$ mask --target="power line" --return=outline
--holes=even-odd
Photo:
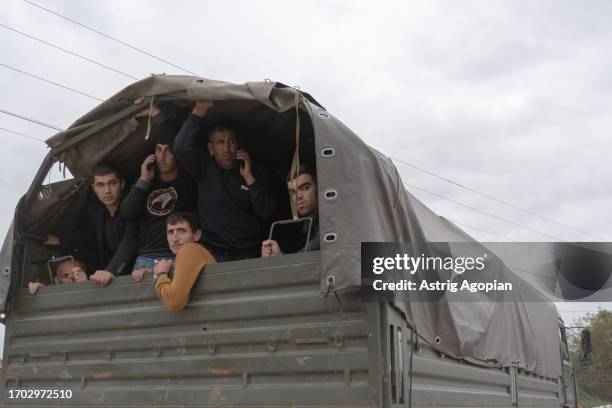
[[[577,313],[584,314],[597,314],[597,311],[576,311],[568,310],[570,311],[560,310],[558,308],[559,313],[564,313],[579,314]],[[605,310],[607,310],[606,308]]]
[[[411,184],[403,182],[404,185],[410,187],[420,190],[440,198],[469,209],[488,216],[497,219],[501,220],[508,223],[519,227],[539,234],[558,241],[565,241],[559,238],[542,232],[523,225],[519,224],[515,222],[498,216],[484,211],[441,195]]]
[[[519,227],[559,241],[563,241],[562,239],[542,232],[501,217],[489,213],[468,205],[449,198],[420,187],[404,182],[403,183],[405,186],[417,189],[453,203],[471,210]],[[47,127],[60,131],[64,130],[63,129],[31,118],[10,112],[0,109],[0,112]],[[518,241],[475,227],[469,226],[468,227],[481,230],[483,232],[489,233],[516,242]]]
[[[534,212],[520,207],[452,180],[413,164],[401,159],[385,154],[389,158],[464,189],[515,209],[564,227],[591,237],[601,240],[606,240],[606,239],[557,221]],[[23,0],[27,3],[40,9],[55,15],[63,19],[134,50],[191,74],[199,76],[198,74],[179,66],[123,41],[54,11],[28,0]],[[137,80],[138,78],[75,53],[2,24],[0,26],[55,48],[126,76]],[[92,98],[102,101],[102,99],[25,72],[2,64],[0,64],[6,67],[41,80],[80,94]],[[531,230],[544,235],[553,238],[551,235],[545,234],[535,230]],[[480,231],[500,236],[497,234],[482,230]],[[453,201],[457,204],[465,206],[463,204]],[[479,229],[475,227],[467,226],[474,229]],[[503,220],[518,225],[508,220]],[[491,214],[486,213],[487,215],[492,216]]]
[[[149,52],[139,48],[115,37],[111,36],[91,27],[77,21],[52,10],[46,8],[40,5],[28,0],[23,0],[27,3],[70,22],[88,30],[97,34],[120,44],[157,60],[164,63],[188,73],[194,75],[201,76],[187,69],[177,65],[167,60],[157,56]]]
[[[415,188],[422,191],[466,208],[503,221],[519,227],[539,234],[559,241],[563,241],[562,239],[542,232],[501,217],[488,213],[476,208],[422,188],[405,182],[402,183],[409,187]],[[82,92],[45,79],[11,67],[1,63],[0,65],[5,67],[50,83],[74,92],[102,101],[102,99],[86,94]],[[62,131],[61,128],[38,121],[37,120],[9,112],[0,109],[0,112],[14,116],[44,126],[52,128],[56,130]],[[452,221],[458,224],[463,225],[469,228],[476,230],[515,242],[517,241],[508,237],[466,224],[456,221]],[[1,129],[13,133],[18,134],[20,133],[0,128]],[[454,184],[462,186],[452,181],[448,181]],[[388,156],[393,159],[399,161],[401,160]],[[31,138],[29,136],[21,134],[23,136]],[[481,195],[487,196],[483,192]],[[422,169],[424,172],[429,172],[423,169]],[[42,140],[33,138],[35,140]],[[501,201],[496,199],[496,201]],[[475,192],[480,193],[474,190]]]
[[[520,207],[508,202],[497,198],[491,195],[479,191],[473,188],[469,187],[450,179],[411,163],[401,159],[382,153],[393,160],[418,170],[424,173],[432,176],[459,187],[476,194],[523,212],[564,227],[569,229],[600,240],[607,241],[607,238],[600,237],[555,220],[526,209]]]
[[[19,34],[26,37],[34,40],[46,45],[57,49],[71,55],[89,62],[97,65],[106,69],[130,78],[136,80],[141,79],[121,71],[89,58],[83,56],[75,52],[66,49],[56,45],[13,28],[0,23],[0,27],[1,27]]]
[[[39,80],[59,87],[84,96],[100,101],[105,101],[102,99],[97,97],[75,89],[58,83],[36,75],[30,73],[13,67],[7,65],[0,62],[0,66],[4,67],[11,70],[18,72],[22,74]]]
[[[17,135],[34,141],[45,142],[44,140],[34,137],[15,131],[8,129],[0,127],[0,130]]]
[[[39,125],[59,131],[65,130],[61,128],[32,118],[18,114],[4,110],[0,108],[0,113],[2,113],[22,119]]]
[[[524,269],[516,267],[516,266],[509,264],[508,268],[514,272],[517,271],[531,275],[535,276],[541,279],[557,280],[557,278],[553,276],[540,275],[540,274],[528,271]],[[529,283],[531,282],[526,282]]]
[[[513,239],[487,230],[481,229],[481,228],[470,225],[454,220],[449,219],[449,222],[450,221],[456,224],[482,232],[508,240],[514,242],[520,242],[518,241]]]

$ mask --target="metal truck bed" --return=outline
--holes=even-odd
[[[40,404],[42,400],[10,399],[9,389],[72,389],[72,399],[43,400],[45,405],[71,406],[108,405],[154,406],[167,404],[193,406],[351,406],[368,405],[368,365],[366,313],[357,296],[342,296],[342,314],[335,296],[325,299],[319,293],[319,254],[315,252],[260,260],[242,261],[208,266],[194,287],[188,306],[182,312],[172,313],[159,303],[149,276],[145,283],[134,283],[129,276],[116,278],[108,288],[97,288],[90,282],[44,288],[34,297],[22,291],[13,299],[5,341],[4,404],[12,406]]]
[[[400,312],[390,304],[363,303],[358,294],[325,297],[320,294],[319,252],[209,265],[196,283],[187,307],[179,313],[172,313],[159,303],[149,275],[143,283],[134,283],[129,276],[117,278],[106,288],[98,288],[91,282],[43,288],[39,294],[30,297],[23,288],[13,297],[8,314],[2,386],[2,406],[78,406],[319,407],[559,407],[563,405],[559,380],[534,376],[513,368],[489,368],[477,366],[445,356],[417,338]],[[71,390],[70,399],[11,399],[11,390],[18,390]]]

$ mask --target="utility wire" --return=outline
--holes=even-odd
[[[41,139],[34,137],[15,131],[1,127],[0,126],[0,130],[16,135],[35,141],[43,142],[44,143],[45,141]]]
[[[39,80],[56,86],[87,97],[100,101],[105,101],[102,99],[97,97],[75,89],[58,83],[36,75],[30,73],[13,67],[7,65],[0,62],[0,66],[4,67],[11,70],[18,72],[22,74]]]
[[[46,8],[38,4],[28,0],[23,0],[27,3],[38,8],[55,15],[63,19],[79,26],[97,34],[143,54],[190,74],[197,76],[201,76],[187,69],[177,65],[169,61],[137,47],[119,39],[110,35],[104,33],[98,30],[93,28],[73,19],[54,11]]]
[[[461,225],[468,228],[482,232],[505,239],[509,241],[516,242],[520,242],[518,241],[513,239],[487,230],[460,222],[455,220],[450,219],[448,220],[456,224]]]
[[[419,190],[461,206],[496,219],[502,220],[502,221],[539,234],[553,239],[557,241],[564,241],[562,239],[531,228],[517,223],[515,222],[498,216],[481,210],[479,209],[457,201],[414,185],[404,182],[403,183],[404,185]]]
[[[2,113],[22,119],[39,125],[59,131],[65,130],[61,128],[32,118],[18,114],[4,110],[0,108],[0,113]]]
[[[558,241],[563,241],[562,239],[542,232],[495,215],[484,211],[441,195],[420,187],[404,182],[403,183],[404,185],[427,193],[469,209],[474,211],[519,227],[539,234]],[[63,129],[31,118],[10,112],[0,109],[0,112],[13,116],[44,126],[60,131],[64,130]],[[483,232],[493,234],[512,241],[516,241],[506,237],[480,229]],[[477,227],[467,226],[471,228],[478,229]]]
[[[385,154],[388,158],[418,170],[422,172],[469,191],[512,208],[566,228],[597,239],[605,241],[607,239],[587,232],[518,206],[452,180],[404,160]],[[23,0],[27,3],[40,9],[55,15],[67,21],[71,22],[97,34],[151,57],[155,59],[194,75],[199,75],[193,72],[154,55],[150,53],[86,25],[40,5],[28,0]],[[138,78],[75,53],[7,26],[0,23],[0,26],[63,51],[131,78],[137,80]],[[97,100],[104,101],[99,98],[28,73],[0,64],[6,67],[41,80]],[[551,235],[543,234],[549,237]]]
[[[519,268],[510,264],[508,265],[509,269],[511,269],[513,273],[516,270],[521,272],[524,273],[535,276],[541,279],[556,280],[557,280],[557,277],[551,276],[542,275]]]
[[[495,236],[505,239],[509,241],[518,242],[518,241],[508,237],[477,227],[467,224],[454,220],[448,220],[454,223],[482,232]],[[0,131],[1,130],[27,138],[33,140],[44,142],[44,140],[40,139],[18,132],[0,127]]]
[[[404,185],[417,189],[464,207],[483,214],[503,221],[519,227],[559,241],[564,241],[559,238],[517,223],[513,221],[497,216],[433,192],[411,184],[404,182]],[[499,202],[529,213],[531,212],[504,202],[488,195],[464,186],[449,179],[444,178],[426,170],[399,159],[387,155],[389,158],[416,168],[429,174],[433,175],[446,181],[478,194],[495,200]],[[102,99],[96,97],[66,86],[54,82],[46,79],[0,63],[0,65],[7,68],[35,78],[85,96],[102,101]],[[56,130],[62,131],[61,128],[38,121],[37,120],[9,112],[0,109],[0,112],[33,122],[43,126],[49,127]],[[477,227],[455,221],[458,224],[463,225],[469,228],[490,234],[510,241],[519,242],[515,240]],[[588,235],[592,235],[568,226],[566,227]],[[17,132],[13,132],[5,129],[1,129],[14,133],[18,134]],[[566,226],[564,224],[558,223],[553,220],[557,224]],[[27,138],[29,136],[21,134]],[[539,217],[545,219],[547,217]]]
[[[506,201],[497,198],[493,196],[479,191],[473,188],[464,185],[453,180],[447,178],[409,162],[400,159],[383,153],[389,158],[393,160],[418,170],[424,173],[440,179],[448,183],[452,184],[461,188],[512,208],[553,223],[599,240],[607,241],[608,239],[594,235],[585,231],[576,228],[564,223],[562,223],[550,218],[520,207]]]
[[[97,65],[106,69],[130,78],[136,80],[141,79],[131,75],[89,58],[83,56],[75,52],[66,49],[41,39],[0,23],[0,27],[4,28],[39,42],[46,45],[54,48],[81,59]]]
[[[416,169],[424,173],[432,176],[476,194],[523,212],[588,236],[605,241],[606,239],[576,228],[569,225],[520,207],[513,204],[477,190],[447,178],[401,159],[385,154],[388,157],[393,160]],[[28,4],[55,15],[63,19],[134,50],[179,69],[196,76],[200,76],[193,72],[123,41],[54,11],[28,0],[23,0]],[[137,80],[138,78],[80,55],[17,30],[0,23],[0,27],[10,30],[65,52],[123,75]],[[2,64],[0,64],[5,67],[66,89],[101,101],[104,101],[99,98],[28,73]],[[497,234],[481,230],[483,232],[498,236]],[[553,237],[534,230],[533,231],[549,237]],[[508,220],[504,221],[519,225]],[[474,229],[478,228],[467,226]],[[460,205],[464,204],[454,202]]]

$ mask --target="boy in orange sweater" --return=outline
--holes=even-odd
[[[200,273],[206,265],[215,263],[215,260],[208,250],[198,243],[202,234],[198,216],[192,213],[182,212],[178,212],[168,215],[166,222],[167,239],[170,249],[176,256],[176,260],[166,259],[159,260],[154,267],[155,290],[162,304],[172,311],[176,312],[182,310],[189,300],[189,294]],[[172,280],[167,276],[174,264],[174,274]]]

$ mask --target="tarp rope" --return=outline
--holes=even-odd
[[[299,105],[301,93],[296,90],[294,101],[296,116],[296,129],[295,134],[296,146],[292,162],[290,173],[290,181],[297,179],[300,165],[299,157],[300,135],[300,128]],[[290,196],[290,202],[292,215],[294,220],[298,219],[299,217],[297,210],[297,197],[298,195],[296,190],[296,195],[295,193],[292,200]],[[296,188],[297,191],[297,185]]]
[[[151,128],[151,122],[153,109],[154,105],[155,95],[153,95],[150,100],[149,107],[148,117],[147,126],[147,130],[145,136],[145,140],[148,140],[150,134]]]

